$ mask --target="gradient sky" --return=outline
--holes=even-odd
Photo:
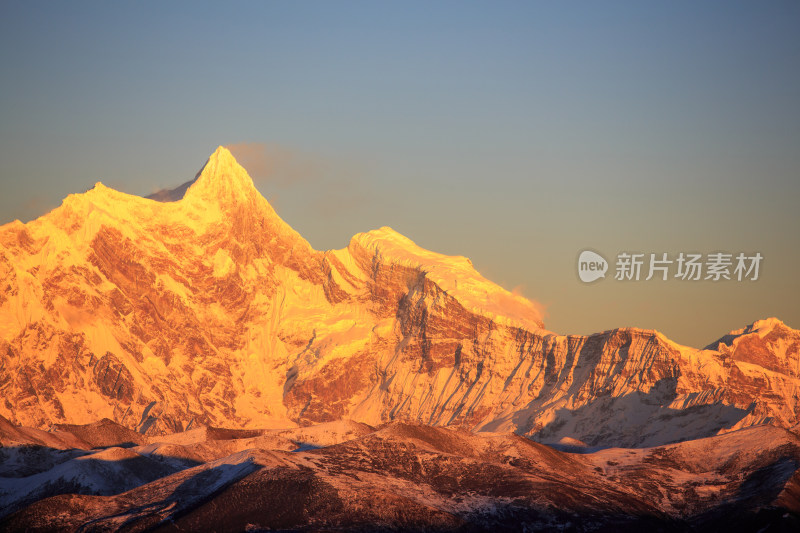
[[[800,328],[798,229],[800,222],[800,2],[633,2],[15,2],[0,3],[0,221],[29,220],[58,205],[67,194],[87,190],[98,180],[119,190],[142,195],[191,179],[217,145],[239,145],[270,158],[272,175],[253,168],[258,187],[283,217],[318,249],[344,248],[352,234],[388,224],[427,249],[470,257],[482,274],[547,306],[547,328],[560,333],[589,333],[623,325],[658,329],[676,341],[698,347],[760,318],[775,316]],[[609,278],[587,286],[576,278],[576,257],[585,247],[597,250],[613,263],[618,252],[760,252],[765,259],[757,282],[619,282]]]

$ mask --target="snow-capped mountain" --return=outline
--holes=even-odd
[[[394,420],[493,432],[516,432],[540,441],[572,446],[653,446],[703,437],[764,423],[789,428],[796,425],[800,376],[800,333],[771,318],[729,334],[702,350],[677,345],[655,331],[626,328],[585,336],[561,336],[545,330],[538,306],[482,277],[467,258],[445,256],[421,248],[388,227],[355,235],[345,250],[317,251],[278,216],[228,150],[220,146],[195,179],[178,191],[144,199],[97,185],[86,193],[68,196],[59,208],[25,225],[17,221],[0,227],[0,414],[16,424],[45,430],[55,424],[85,424],[105,418],[150,436],[210,425],[238,428],[290,427],[346,419],[376,426]]]

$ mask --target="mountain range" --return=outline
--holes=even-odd
[[[597,528],[654,522],[671,527],[718,522],[730,506],[775,507],[797,511],[797,430],[800,395],[800,332],[771,317],[726,334],[702,349],[678,345],[656,331],[625,327],[586,336],[556,334],[545,329],[540,306],[485,279],[467,258],[429,252],[388,227],[355,235],[344,250],[317,251],[278,216],[228,150],[219,146],[193,181],[144,199],[97,184],[88,192],[68,196],[58,208],[27,224],[16,221],[0,227],[0,407],[5,469],[13,479],[41,476],[22,497],[16,482],[1,481],[0,492],[20,527],[42,527],[23,508],[47,501],[48,509],[86,508],[83,520],[100,520],[97,509],[116,506],[108,528],[200,523],[215,512],[209,503],[224,493],[231,502],[247,501],[268,481],[295,490],[333,524],[383,525],[469,530],[469,523],[500,529],[518,519],[544,528],[590,516]],[[174,491],[208,477],[220,481],[190,505],[131,515],[145,501],[127,490]],[[115,484],[67,474],[108,462],[146,473]],[[336,437],[303,450],[302,428],[335,428]],[[487,496],[492,479],[498,475],[511,485]],[[321,524],[295,517],[286,527],[318,528]],[[32,463],[19,457],[32,446],[38,450]],[[88,431],[105,435],[103,442],[80,436]],[[205,442],[216,451],[197,452]]]

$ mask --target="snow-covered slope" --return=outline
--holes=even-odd
[[[283,429],[344,419],[375,426],[395,419],[489,431],[515,431],[549,443],[573,438],[592,446],[647,446],[701,437],[765,422],[785,427],[797,425],[799,333],[773,318],[723,337],[717,345],[701,350],[676,345],[655,331],[619,329],[588,336],[559,336],[544,329],[537,305],[484,279],[466,258],[430,253],[387,227],[356,235],[345,250],[317,251],[277,215],[227,149],[219,147],[179,200],[162,202],[125,194],[98,184],[88,192],[69,196],[59,208],[28,224],[14,222],[0,228],[0,414],[17,424],[45,430],[55,424],[84,424],[107,418],[150,437],[204,426]]]
[[[563,453],[515,434],[475,433],[457,429],[394,422],[375,429],[351,423],[307,427],[305,435],[328,435],[331,444],[317,449],[291,452],[281,447],[284,443],[251,436],[244,432],[219,430],[161,437],[165,440],[185,440],[191,444],[151,444],[123,450],[117,447],[87,452],[32,475],[0,479],[0,530],[185,531],[213,530],[364,531],[755,531],[763,530],[794,531],[800,524],[800,501],[797,497],[800,438],[772,425],[755,427],[701,440],[645,449],[610,449],[584,454]]]

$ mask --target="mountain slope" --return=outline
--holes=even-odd
[[[208,432],[200,439],[191,432],[154,438],[152,444],[129,449],[109,448],[70,458],[31,477],[0,480],[0,530],[179,531],[212,530],[373,531],[377,530],[460,531],[759,531],[793,531],[800,523],[800,501],[797,496],[800,439],[788,431],[768,426],[754,427],[703,440],[645,449],[611,449],[585,454],[564,453],[514,434],[477,434],[462,430],[394,422],[377,429],[341,424],[305,428],[313,434],[338,433],[337,437],[319,449],[292,452],[270,446],[281,442],[253,438],[240,432]],[[180,462],[175,458],[195,455],[200,446],[207,457]],[[162,440],[192,443],[169,445],[168,455]],[[125,474],[138,465],[138,477]]]
[[[800,334],[773,318],[723,337],[717,345],[701,351],[678,345],[653,330],[620,329],[589,336],[560,336],[544,330],[538,306],[484,279],[466,258],[430,253],[387,227],[356,235],[343,250],[317,251],[280,218],[227,150],[219,147],[178,201],[162,202],[121,193],[98,184],[87,193],[69,196],[59,208],[28,224],[14,222],[0,228],[0,414],[18,424],[42,429],[62,423],[82,425],[105,417],[149,435],[179,431],[198,424],[244,428],[297,426],[347,418],[373,425],[396,419],[490,431],[515,431],[550,443],[571,437],[592,446],[651,446],[768,422],[788,428],[797,423]]]

